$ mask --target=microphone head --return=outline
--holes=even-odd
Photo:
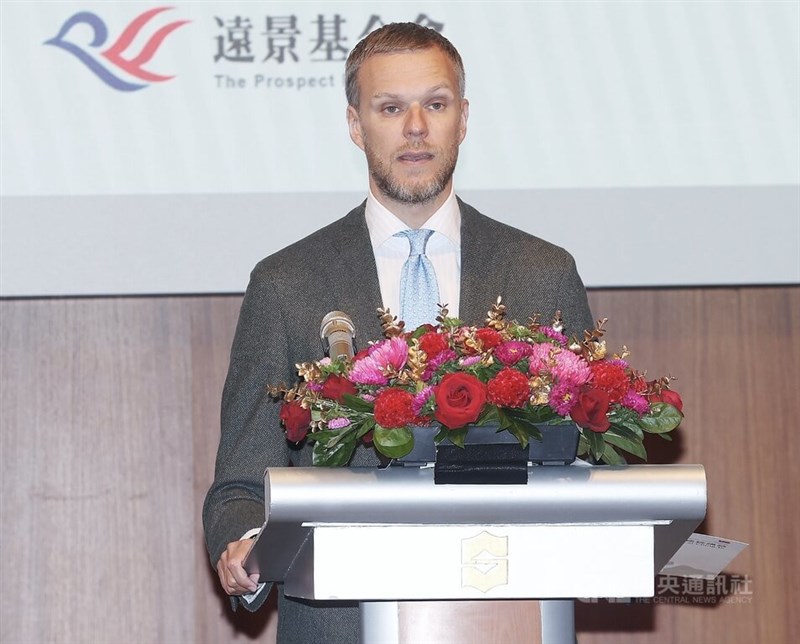
[[[320,329],[320,336],[323,340],[328,337],[333,333],[338,331],[347,333],[355,338],[355,328],[351,318],[345,313],[341,311],[331,311],[323,317]]]
[[[325,315],[321,323],[320,336],[325,354],[334,360],[340,357],[352,358],[355,353],[354,339],[355,335],[355,327],[350,317],[342,311],[332,311]]]

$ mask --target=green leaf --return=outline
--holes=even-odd
[[[624,465],[626,462],[623,456],[619,454],[613,446],[609,444],[607,435],[605,438],[606,442],[602,457],[602,461],[610,465]]]
[[[342,442],[355,441],[356,427],[352,424],[346,427],[332,430],[325,430],[322,432],[317,432],[313,435],[322,434],[327,434],[327,440],[317,442],[324,442],[329,449]]]
[[[465,448],[465,439],[468,431],[468,427],[457,428],[459,429],[447,430],[446,436],[449,441],[455,445],[461,448]]]
[[[440,427],[439,431],[437,433],[434,437],[434,443],[438,445],[447,437],[449,433],[448,429],[444,427]]]
[[[498,408],[492,405],[486,405],[483,410],[475,424],[480,425],[491,423],[499,422],[498,412]]]
[[[618,435],[614,430],[618,429],[613,427],[604,434],[604,439],[606,443],[609,443],[626,451],[644,460],[647,459],[646,451],[641,441],[637,440],[632,440],[625,436]]]
[[[516,423],[512,422],[512,423],[507,429],[507,431],[517,438],[520,445],[523,449],[528,446],[530,437],[527,431]],[[541,440],[541,437],[538,439]]]
[[[668,442],[672,442],[673,440],[672,436],[669,434],[665,433],[661,433],[656,435],[660,436],[659,437]]]
[[[641,428],[635,425],[632,427],[626,423],[624,424],[618,424],[612,421],[610,432],[613,431],[615,434],[629,439],[629,440],[641,442],[644,438],[644,434]]]
[[[312,452],[312,464],[316,466],[337,467],[346,466],[352,456],[356,443],[354,440],[340,443],[334,447],[330,448],[324,444],[319,442],[315,443]]]
[[[374,429],[376,424],[373,418],[367,418],[362,423],[355,425],[356,429],[356,438],[361,439],[365,435],[371,430]]]
[[[643,440],[644,432],[638,423],[639,417],[637,414],[634,418],[622,418],[618,417],[614,414],[609,415],[609,419],[613,426],[618,427],[625,427],[639,438]]]
[[[595,459],[600,460],[605,448],[605,442],[602,434],[589,430],[584,435],[588,444],[590,453]]]
[[[546,405],[541,407],[530,408],[523,410],[514,410],[510,413],[514,416],[532,424],[541,423],[549,423],[561,421],[565,424],[569,424],[571,422],[559,416],[551,409]]]
[[[587,454],[589,450],[589,446],[588,442],[584,436],[582,432],[579,437],[578,454],[580,456]]]
[[[344,394],[342,398],[343,404],[354,411],[363,412],[371,412],[374,408],[374,403],[368,402],[357,396],[350,394]]]
[[[505,430],[512,434],[523,448],[527,447],[529,440],[529,435],[525,428],[521,426],[519,422],[510,412],[510,410],[502,408],[496,408],[496,412],[501,430]]]
[[[312,432],[308,435],[308,439],[323,445],[327,445],[332,440],[337,439],[340,434],[340,430],[320,430]]]
[[[656,403],[651,406],[651,412],[638,420],[638,424],[645,432],[658,434],[668,432],[674,430],[680,423],[683,417],[680,411],[672,405],[665,403]]]
[[[406,427],[400,428],[388,429],[376,424],[374,429],[373,438],[373,442],[377,450],[381,453],[390,458],[400,458],[410,453],[413,448],[414,442],[414,438],[412,432]]]

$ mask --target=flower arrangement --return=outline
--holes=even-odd
[[[466,326],[442,307],[436,325],[424,325],[411,332],[387,310],[378,309],[386,339],[374,343],[350,359],[341,357],[296,365],[302,381],[294,387],[270,387],[270,394],[283,400],[280,417],[290,442],[313,441],[313,465],[346,466],[359,442],[370,443],[389,459],[408,455],[415,441],[410,426],[439,424],[435,443],[447,440],[462,447],[469,427],[491,424],[514,435],[524,448],[530,440],[542,440],[536,423],[574,423],[580,430],[578,453],[612,465],[626,462],[620,450],[646,460],[644,437],[649,432],[671,441],[669,434],[683,418],[681,397],[669,387],[670,378],[647,379],[627,363],[628,350],[608,357],[604,337],[605,318],[581,339],[568,339],[563,333],[563,320],[558,312],[550,325],[539,325],[537,315],[524,324],[506,320],[506,308],[498,297],[482,328]]]

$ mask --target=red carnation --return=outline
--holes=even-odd
[[[419,340],[421,349],[425,352],[429,359],[434,357],[445,350],[449,348],[448,340],[446,335],[442,333],[431,332],[429,331],[420,337]]]
[[[443,425],[451,429],[457,429],[475,421],[479,416],[486,401],[487,391],[486,385],[474,376],[461,372],[446,374],[434,391],[436,406],[434,417]]]
[[[592,376],[592,385],[596,388],[606,392],[609,398],[610,403],[619,403],[628,391],[631,385],[629,377],[622,366],[604,360],[592,362],[590,365]]]
[[[405,427],[414,420],[415,416],[413,409],[412,409],[413,397],[409,392],[399,389],[388,388],[379,393],[375,399],[374,412],[376,422],[382,427],[387,429]]]
[[[683,406],[682,399],[678,393],[669,389],[662,389],[660,393],[652,394],[647,397],[650,403],[661,402],[667,403],[677,408],[682,413]]]
[[[527,376],[517,370],[509,368],[504,368],[493,378],[488,383],[488,399],[490,403],[500,406],[522,408],[526,403],[530,395],[530,390]]]
[[[293,442],[301,442],[306,436],[310,427],[311,419],[311,411],[302,407],[299,402],[295,401],[290,403],[284,403],[280,410],[279,416],[286,429],[286,435],[288,439]]]
[[[345,394],[356,395],[356,390],[355,385],[346,378],[337,374],[332,374],[328,376],[319,393],[324,397],[335,401],[339,403],[343,403],[343,397]]]
[[[497,346],[502,342],[502,338],[499,332],[491,328],[482,328],[477,330],[475,334],[476,339],[479,340],[484,351],[491,349]]]
[[[570,411],[570,416],[575,423],[582,427],[590,429],[592,431],[600,433],[607,431],[610,427],[610,423],[606,415],[608,411],[610,402],[607,392],[597,388],[593,388],[579,394],[576,403]]]

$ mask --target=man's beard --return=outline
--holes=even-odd
[[[458,156],[458,147],[456,146],[446,153],[443,159],[444,162],[439,172],[429,181],[403,184],[396,177],[392,175],[390,167],[382,162],[366,144],[365,151],[367,158],[370,174],[382,194],[399,203],[411,205],[419,205],[431,202],[441,194],[453,176]]]

